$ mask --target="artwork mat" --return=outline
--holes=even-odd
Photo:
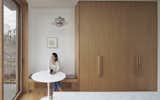
[[[58,39],[55,37],[48,37],[47,40],[47,47],[50,48],[56,48],[54,49],[58,48]]]

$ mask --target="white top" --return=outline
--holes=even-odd
[[[49,83],[61,81],[65,79],[66,75],[62,72],[58,72],[52,75],[52,73],[51,75],[49,70],[44,70],[46,71],[41,71],[33,74],[31,77],[34,81],[45,83]]]
[[[51,68],[54,72],[58,72],[60,70],[59,63],[57,62],[54,63],[56,64],[50,63],[49,68],[50,70]]]
[[[55,72],[58,72],[60,70],[59,63],[58,61],[54,62],[53,61],[53,56],[51,56],[49,63],[49,69],[51,69]]]

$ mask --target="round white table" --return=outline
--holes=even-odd
[[[50,96],[50,83],[57,82],[64,80],[66,76],[63,72],[58,72],[54,74],[50,74],[50,71],[48,70],[44,70],[46,71],[42,71],[32,74],[31,77],[34,81],[38,82],[47,83],[48,93],[48,95],[44,97],[41,98],[41,100],[51,100],[52,98],[52,96]]]

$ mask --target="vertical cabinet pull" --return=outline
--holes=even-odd
[[[142,60],[141,56],[137,56],[137,70],[138,74],[142,74],[142,69],[143,71],[142,66],[143,68],[142,64],[141,60]]]
[[[103,73],[103,56],[98,56],[98,76],[101,77]]]

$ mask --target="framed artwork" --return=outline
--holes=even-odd
[[[56,37],[48,37],[47,42],[48,48],[58,48],[58,41]]]

